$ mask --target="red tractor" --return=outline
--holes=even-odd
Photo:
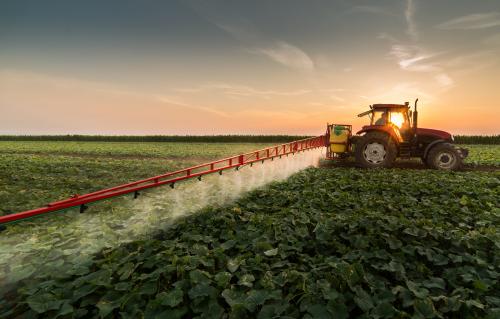
[[[404,104],[372,104],[369,110],[358,115],[357,117],[370,116],[370,124],[362,127],[355,136],[351,136],[351,125],[328,124],[327,137],[329,138],[328,159],[342,158],[354,153],[356,162],[359,166],[368,168],[391,167],[396,158],[411,158],[416,157],[421,158],[424,164],[432,168],[444,170],[455,170],[461,167],[462,161],[469,154],[467,149],[456,147],[453,143],[453,136],[449,133],[444,131],[417,127],[418,117],[417,106],[418,98],[415,102],[415,111],[411,112],[408,101]]]

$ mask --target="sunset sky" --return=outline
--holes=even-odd
[[[351,123],[359,128],[367,119],[355,117],[374,103],[402,103],[420,98],[420,125],[465,134],[499,134],[500,128],[500,1],[427,0],[337,1],[151,1],[46,1],[2,0],[0,4],[0,134],[322,134],[326,123]]]

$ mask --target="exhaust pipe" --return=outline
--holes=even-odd
[[[417,108],[418,98],[417,98],[414,103],[413,121],[413,129],[415,136],[417,131],[418,117],[418,113]]]

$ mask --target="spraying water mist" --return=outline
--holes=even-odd
[[[314,149],[301,153],[254,164],[253,167],[248,166],[242,167],[237,171],[231,170],[224,171],[222,175],[215,174],[204,177],[202,181],[188,181],[175,186],[175,190],[166,187],[149,191],[134,201],[128,201],[118,207],[109,204],[97,213],[79,214],[73,212],[66,214],[64,227],[51,225],[50,220],[28,226],[15,227],[0,236],[0,287],[17,282],[32,275],[35,271],[39,274],[51,273],[56,269],[70,273],[79,265],[89,262],[94,254],[104,248],[114,247],[122,243],[139,239],[167,227],[179,217],[194,213],[204,207],[226,204],[236,199],[243,193],[262,186],[270,182],[282,180],[303,169],[317,164],[322,155],[322,150]],[[67,268],[61,266],[70,264]]]

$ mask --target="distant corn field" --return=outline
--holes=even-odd
[[[114,136],[96,135],[0,135],[0,141],[85,141],[108,142],[171,142],[194,143],[285,143],[301,139],[307,138],[312,136],[290,135],[209,135],[201,136],[187,135],[183,136],[177,135],[152,135],[140,136],[118,135]],[[500,135],[454,135],[455,143],[460,144],[500,144]]]
[[[128,136],[124,135],[120,136],[88,135],[21,135],[17,136],[13,135],[0,135],[0,141],[85,141],[108,142],[171,142],[194,143],[284,143],[306,138],[311,136],[285,135],[214,135],[198,136],[158,135],[136,136]]]
[[[455,143],[460,144],[500,144],[500,135],[454,135]]]

